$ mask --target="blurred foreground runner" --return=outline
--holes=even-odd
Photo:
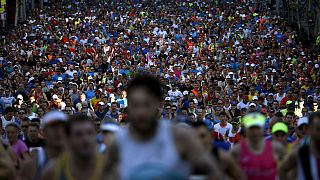
[[[319,179],[320,169],[319,170],[320,164],[319,166],[320,160],[320,130],[319,132],[320,126],[320,111],[313,113],[309,116],[309,125],[308,132],[310,136],[310,143],[302,143],[300,147],[292,151],[286,158],[282,164],[280,168],[280,179],[284,180],[288,179],[289,172],[292,170],[297,170],[297,179],[302,180],[314,180]]]
[[[70,117],[67,123],[66,128],[66,139],[68,144],[66,152],[59,156],[57,160],[54,160],[48,163],[43,172],[42,177],[43,180],[77,180],[81,179],[90,180],[96,180],[101,175],[102,163],[102,159],[97,151],[96,142],[96,134],[95,127],[91,118],[84,114],[77,114]]]
[[[217,148],[218,147],[213,146],[212,139],[210,131],[207,127],[206,124],[200,121],[197,121],[192,124],[193,127],[196,132],[196,133],[201,140],[204,147],[211,153],[213,157],[215,157],[220,165],[221,168],[229,178],[234,179],[240,180],[245,178],[240,168],[230,156],[222,150]]]
[[[277,175],[277,162],[281,160],[284,156],[285,150],[281,144],[277,142],[272,142],[264,140],[263,131],[263,127],[265,123],[265,116],[259,113],[250,113],[243,117],[242,120],[244,127],[246,139],[234,146],[231,153],[239,164],[242,170],[245,174],[247,179],[252,180],[260,180],[262,179],[275,180]]]
[[[46,114],[42,119],[43,134],[46,143],[44,148],[37,148],[37,154],[23,164],[19,177],[20,179],[27,180],[36,180],[40,179],[43,170],[48,161],[52,159],[57,157],[63,151],[65,147],[65,124],[67,120],[67,115],[61,112],[53,111]]]
[[[169,121],[159,119],[161,114],[162,94],[160,82],[155,78],[147,76],[143,77],[139,76],[132,80],[127,89],[128,95],[128,114],[130,125],[125,129],[121,129],[117,135],[114,143],[109,147],[106,164],[104,170],[102,179],[121,179],[125,180],[130,179],[173,179],[177,180],[182,179],[187,179],[193,169],[202,174],[207,175],[208,179],[221,179],[221,173],[216,164],[210,156],[201,145],[197,138],[186,128],[172,126]]]
[[[7,151],[6,152],[7,145],[4,145],[1,139],[0,141],[0,179],[3,180],[15,180],[15,169],[14,164]]]

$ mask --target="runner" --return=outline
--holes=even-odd
[[[65,135],[64,130],[65,124],[67,120],[67,117],[63,112],[53,111],[46,114],[42,119],[41,124],[43,131],[43,135],[45,139],[45,146],[42,148],[37,148],[34,155],[31,159],[27,160],[22,166],[21,170],[19,174],[19,179],[24,180],[39,180],[42,172],[45,166],[50,160],[55,158],[64,151],[65,143]]]
[[[271,180],[275,180],[277,176],[277,162],[282,160],[285,150],[282,145],[277,142],[264,141],[263,131],[263,127],[265,123],[266,117],[259,113],[250,113],[242,118],[242,122],[244,126],[244,130],[246,138],[238,144],[234,146],[231,152],[232,155],[239,164],[242,170],[245,174],[247,179],[254,180],[266,179]]]
[[[42,175],[41,179],[46,180],[62,180],[60,179],[69,180],[83,179],[90,180],[94,180],[98,179],[101,174],[103,159],[97,150],[96,137],[96,133],[95,126],[91,118],[85,114],[80,114],[72,115],[68,120],[66,126],[66,139],[68,143],[67,149],[65,153],[61,154],[56,160],[52,160],[45,168]]]
[[[8,146],[3,143],[1,139],[0,142],[0,168],[1,166],[0,175],[0,179],[7,180],[15,180],[16,178],[16,170],[14,164],[14,163],[10,157],[10,156],[7,151]]]
[[[242,180],[240,179],[245,179],[245,177],[241,170],[232,157],[231,157],[226,153],[223,150],[219,149],[213,145],[210,131],[204,123],[202,122],[197,121],[197,122],[192,123],[193,129],[195,129],[197,135],[200,139],[201,140],[203,145],[212,155],[219,162],[217,163],[221,165],[220,169],[221,168],[228,177],[228,178]]]
[[[201,173],[211,178],[221,179],[221,174],[214,161],[209,156],[203,148],[195,136],[185,128],[172,126],[167,120],[160,120],[161,110],[162,95],[160,82],[156,79],[148,76],[139,76],[132,80],[127,89],[128,97],[128,116],[130,123],[129,127],[119,131],[116,137],[116,141],[110,147],[108,153],[103,175],[103,179],[139,179],[143,177],[143,179],[186,179],[191,173],[192,167]]]
[[[101,126],[101,132],[103,140],[102,139],[102,144],[99,145],[99,152],[104,153],[107,149],[110,144],[114,141],[115,135],[115,133],[120,129],[119,124],[113,121],[104,121],[102,125]]]
[[[310,138],[310,143],[302,143],[300,147],[295,149],[286,157],[281,165],[279,172],[280,178],[284,180],[288,179],[289,172],[296,171],[297,175],[296,179],[303,180],[310,180],[319,179],[319,156],[320,150],[319,146],[320,142],[320,130],[319,132],[320,124],[320,111],[312,113],[309,118],[309,126],[308,131]]]
[[[276,141],[280,143],[287,149],[287,153],[290,153],[292,149],[293,145],[292,142],[288,141],[289,135],[288,126],[283,122],[276,122],[272,127],[272,141]]]

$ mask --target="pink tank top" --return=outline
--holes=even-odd
[[[241,145],[240,160],[240,165],[248,180],[275,180],[276,178],[276,161],[274,160],[272,146],[272,142],[270,141],[266,141],[265,143],[265,147],[262,153],[257,155],[250,152],[249,147],[248,149],[247,141],[243,140],[240,145]]]

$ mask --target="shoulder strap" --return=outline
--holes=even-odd
[[[45,152],[43,148],[39,148],[37,151],[37,167],[35,175],[33,179],[36,180],[40,179],[41,174],[44,167],[46,163],[46,157]]]
[[[301,161],[301,165],[304,173],[305,179],[311,180],[314,178],[312,178],[310,162],[310,153],[309,146],[307,145],[303,146],[299,149],[298,155],[299,153],[299,160]]]

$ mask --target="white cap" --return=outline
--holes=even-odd
[[[166,97],[165,100],[166,101],[171,101],[171,98],[170,97]]]
[[[198,72],[197,75],[198,76],[202,75],[202,73],[200,72]]]
[[[230,75],[231,75],[235,74],[232,72],[227,73]]]
[[[53,122],[66,122],[68,118],[66,114],[58,111],[52,111],[44,115],[41,121],[41,127],[43,128],[49,124]]]
[[[319,64],[315,64],[314,68],[315,66],[315,68],[319,68]]]
[[[197,99],[193,99],[194,103],[197,104],[198,104],[198,100]]]
[[[189,92],[187,91],[183,91],[183,95],[188,95]]]
[[[116,132],[120,129],[119,125],[118,125],[114,123],[106,123],[101,126],[101,131],[105,131]]]
[[[272,72],[276,73],[277,72],[274,68],[272,71]]]
[[[254,100],[258,100],[258,97],[257,96],[253,96],[252,100],[253,99]]]
[[[23,97],[20,93],[18,96],[17,94],[17,99],[22,99],[23,101]]]
[[[254,103],[250,103],[249,106],[253,106],[256,107],[256,104]]]
[[[303,118],[299,118],[297,124],[298,127],[304,124],[309,124],[309,119],[306,117],[301,117]]]
[[[58,77],[58,81],[63,81],[62,77]]]
[[[103,102],[99,102],[98,105],[103,106],[106,104]]]
[[[55,93],[52,97],[53,101],[54,100],[58,99],[58,97]]]

